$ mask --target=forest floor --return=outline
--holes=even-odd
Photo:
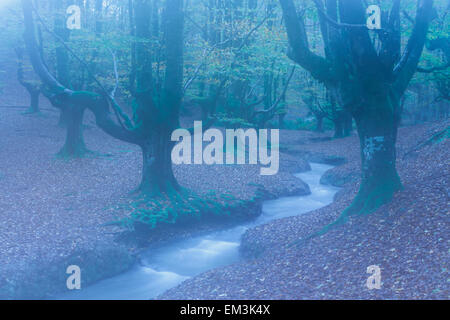
[[[282,135],[285,151],[313,160],[320,161],[321,155],[344,157],[348,162],[328,171],[321,181],[343,187],[337,194],[333,203],[328,206],[309,213],[274,221],[248,230],[242,239],[241,250],[247,260],[222,268],[212,270],[187,280],[157,298],[164,299],[450,299],[449,259],[450,157],[450,142],[448,138],[440,142],[422,146],[418,151],[412,151],[420,142],[425,141],[435,133],[449,126],[450,120],[441,123],[427,124],[401,128],[398,137],[398,159],[397,166],[405,189],[395,194],[393,200],[369,216],[352,219],[346,224],[296,246],[292,244],[335,220],[354,198],[359,185],[360,159],[358,138],[354,136],[336,141],[323,139],[319,136],[312,138],[317,142],[311,143],[311,133],[291,131]],[[367,267],[372,265],[380,266],[381,274],[381,288],[369,290],[366,284],[368,278]]]
[[[83,285],[123,272],[133,264],[136,254],[140,249],[136,243],[117,241],[121,228],[103,225],[126,216],[133,200],[129,193],[138,186],[141,173],[142,160],[139,148],[113,139],[97,128],[90,113],[86,114],[84,135],[87,148],[96,153],[84,158],[71,160],[60,159],[55,156],[64,143],[65,129],[58,126],[58,112],[44,103],[42,115],[23,115],[24,107],[0,107],[0,232],[0,298],[42,298],[66,290],[66,269],[70,264],[79,265],[83,272]],[[218,195],[232,195],[238,210],[247,211],[251,208],[254,212],[245,212],[250,216],[259,214],[262,200],[289,195],[304,195],[310,193],[308,186],[291,173],[309,170],[309,164],[299,157],[282,153],[280,171],[277,175],[261,176],[257,165],[217,165],[213,166],[191,165],[174,166],[175,175],[182,186],[194,191],[201,196],[213,191]],[[193,233],[205,232],[220,225],[196,224],[184,230],[175,229],[150,235],[145,239],[153,245],[179,237],[189,237]],[[7,103],[18,103],[3,97]]]
[[[398,167],[405,189],[397,194],[392,202],[368,217],[353,220],[343,227],[332,230],[300,247],[289,247],[290,243],[333,221],[351,201],[357,191],[359,176],[359,143],[356,136],[337,140],[329,140],[330,133],[319,134],[311,132],[282,130],[280,140],[282,150],[279,175],[260,176],[258,166],[175,166],[175,174],[182,185],[202,195],[214,190],[219,194],[231,194],[238,200],[251,202],[262,188],[265,192],[254,208],[258,212],[261,200],[282,196],[309,193],[308,187],[291,173],[309,170],[308,161],[340,165],[328,171],[321,181],[343,187],[330,206],[301,216],[283,219],[250,230],[243,236],[242,253],[248,258],[244,262],[211,271],[189,280],[165,293],[161,298],[226,299],[383,298],[449,298],[448,268],[449,140],[430,145],[403,156],[438,129],[449,125],[448,121],[401,128],[399,132],[398,153]],[[86,116],[85,140],[88,148],[96,152],[93,156],[74,160],[64,160],[54,157],[64,143],[65,129],[57,126],[58,113],[44,101],[42,115],[21,115],[26,107],[0,107],[0,253],[0,298],[36,298],[49,297],[65,289],[66,267],[71,264],[79,265],[83,271],[83,285],[123,272],[131,266],[139,249],[136,245],[116,241],[118,228],[101,226],[124,215],[131,200],[129,193],[139,184],[141,165],[141,151],[134,146],[114,140],[96,127],[90,114]],[[373,264],[381,267],[383,287],[379,290],[368,290],[365,285],[367,277],[366,267]],[[1,106],[21,106],[27,99],[27,95],[13,88],[0,97]],[[174,231],[152,237],[153,243],[209,230],[210,225],[182,231]]]

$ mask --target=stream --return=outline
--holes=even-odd
[[[72,291],[59,297],[59,299],[80,299],[87,300],[91,299],[106,300],[149,299],[154,298],[185,280],[208,270],[238,262],[240,258],[239,251],[241,236],[247,229],[277,219],[297,215],[318,209],[331,203],[338,188],[320,184],[320,177],[333,166],[311,163],[311,170],[307,172],[294,174],[310,186],[311,194],[306,196],[298,196],[284,197],[264,202],[261,215],[254,220],[229,229],[218,231],[184,240],[171,243],[160,248],[144,251],[140,257],[140,262],[126,272],[81,289]]]

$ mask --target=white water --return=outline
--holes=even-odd
[[[59,299],[150,299],[177,285],[188,278],[208,270],[233,263],[239,261],[239,248],[241,235],[249,228],[276,219],[302,214],[330,204],[333,200],[334,195],[338,189],[330,186],[321,185],[319,181],[324,172],[333,167],[326,165],[313,163],[309,172],[295,174],[310,186],[311,194],[306,196],[285,197],[263,202],[262,214],[256,220],[227,230],[219,231],[170,244],[155,250],[149,250],[141,256],[141,263],[136,265],[130,270],[117,276],[101,281],[95,284],[79,290],[75,290],[63,295]]]

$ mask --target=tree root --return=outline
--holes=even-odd
[[[340,216],[333,222],[325,226],[320,230],[290,244],[290,246],[297,246],[305,243],[309,240],[318,236],[320,236],[337,227],[342,226],[349,220],[349,218],[354,216],[358,217],[366,216],[374,212],[383,205],[390,202],[396,192],[402,189],[401,180],[397,177],[387,183],[381,183],[375,188],[370,188],[364,185],[360,186],[360,190],[350,206],[344,210]]]

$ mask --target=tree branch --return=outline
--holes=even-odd
[[[368,28],[366,24],[354,24],[338,22],[331,18],[323,9],[323,3],[320,2],[320,0],[313,0],[319,13],[325,20],[327,22],[331,25],[336,28],[353,28],[366,30],[379,31],[386,31],[382,29],[377,29],[373,30]]]
[[[298,17],[292,0],[280,0],[284,18],[284,21],[288,35],[289,43],[292,51],[287,55],[293,60],[311,73],[313,77],[320,81],[325,82],[333,80],[333,74],[331,71],[331,64],[326,59],[311,52],[309,47],[304,25],[303,20]]]
[[[404,52],[400,60],[394,68],[393,70],[393,74],[396,78],[395,87],[397,94],[401,95],[405,91],[410,80],[416,71],[423,49],[425,42],[429,24],[432,18],[433,10],[433,0],[419,0],[418,2],[415,22],[412,33],[409,39]]]
[[[35,13],[39,21],[46,31],[56,38],[75,58],[87,71],[89,75],[100,88],[101,90],[108,99],[112,106],[115,111],[116,116],[119,123],[124,129],[128,129],[132,127],[131,119],[126,115],[123,111],[113,97],[105,88],[95,76],[90,69],[87,63],[76,54],[65,42],[61,37],[47,27],[45,23],[37,11],[31,2],[31,7]],[[124,120],[125,126],[123,123]]]
[[[63,86],[48,70],[44,63],[39,51],[35,35],[35,25],[34,27],[32,4],[31,0],[22,0],[22,5],[24,16],[24,21],[25,29],[24,36],[25,42],[33,68],[43,82],[50,90],[49,92],[45,91],[43,92],[50,100],[55,101],[58,105],[67,104],[71,107],[83,108],[88,107],[95,115],[97,124],[102,130],[114,137],[123,141],[139,145],[142,144],[142,136],[135,131],[124,129],[109,118],[109,104],[107,96],[91,92],[79,91],[74,91]]]

